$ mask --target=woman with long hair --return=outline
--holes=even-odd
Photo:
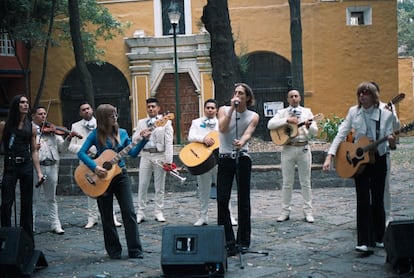
[[[29,236],[34,244],[32,201],[33,203],[33,166],[38,176],[38,180],[41,181],[43,177],[39,162],[38,153],[38,149],[36,143],[36,131],[32,126],[30,115],[30,107],[28,99],[25,95],[18,95],[13,98],[6,122],[0,123],[0,141],[3,145],[4,151],[4,166],[1,195],[1,227],[11,227],[11,223],[12,207],[15,201],[16,186],[18,179],[20,186],[20,225]]]
[[[122,248],[114,221],[113,214],[113,194],[117,199],[120,207],[122,218],[125,228],[125,234],[127,243],[128,255],[131,258],[143,258],[143,251],[139,236],[139,231],[133,204],[132,193],[129,177],[126,169],[124,160],[120,158],[117,165],[122,169],[121,173],[113,177],[106,192],[97,198],[98,207],[100,212],[104,236],[105,247],[107,252],[111,259],[121,259],[122,253]],[[118,116],[116,108],[109,104],[100,104],[96,110],[97,128],[91,132],[82,147],[78,153],[79,159],[92,171],[101,179],[106,178],[111,173],[96,161],[100,159],[92,160],[88,155],[88,151],[92,146],[96,147],[98,157],[106,150],[112,150],[117,153],[131,144],[131,140],[126,130],[119,127],[117,122]],[[147,140],[142,140],[127,153],[131,156],[136,157],[145,144]],[[144,136],[138,139],[142,139],[146,137],[150,135],[149,131]]]

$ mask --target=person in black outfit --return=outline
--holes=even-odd
[[[29,236],[34,244],[32,201],[33,203],[33,167],[35,168],[39,182],[43,177],[39,162],[38,151],[36,144],[36,131],[32,126],[30,115],[30,110],[28,98],[23,95],[18,95],[13,98],[7,120],[0,123],[0,140],[3,145],[5,153],[4,158],[4,168],[1,195],[1,227],[11,227],[11,223],[12,207],[15,201],[15,194],[17,181],[19,180],[20,188],[20,225]]]
[[[218,113],[219,133],[219,140],[220,138],[217,184],[218,225],[223,225],[225,230],[226,246],[228,256],[235,256],[241,248],[245,252],[250,246],[251,228],[250,187],[250,183],[252,162],[248,154],[248,143],[259,121],[259,115],[255,112],[247,109],[248,106],[252,106],[255,100],[252,90],[247,84],[242,83],[235,86],[234,93],[229,106],[221,106]],[[235,177],[237,182],[238,218],[238,223],[237,238],[235,238],[230,216],[229,207],[229,203],[233,181]]]

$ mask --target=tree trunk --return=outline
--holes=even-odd
[[[84,89],[85,98],[93,108],[95,108],[94,91],[93,86],[92,77],[86,65],[83,46],[81,38],[80,25],[81,27],[80,20],[78,2],[77,0],[69,0],[68,3],[69,13],[70,17],[69,21],[73,47],[76,64],[76,69]]]
[[[228,102],[232,95],[235,83],[240,82],[240,70],[237,57],[234,50],[234,40],[233,40],[227,1],[222,0],[218,1],[214,0],[209,0],[203,10],[202,21],[204,23],[206,30],[210,33],[211,39],[211,44],[210,55],[212,67],[212,75],[215,87],[215,98],[220,106]]]
[[[291,49],[292,59],[291,67],[292,79],[292,86],[300,92],[301,98],[301,105],[304,105],[304,93],[303,70],[302,43],[302,38],[301,15],[301,0],[289,0],[290,11],[291,23],[290,29],[292,50]]]
[[[54,14],[56,6],[56,0],[53,0],[52,2],[50,14],[49,19],[49,26],[47,36],[47,38],[45,42],[44,49],[43,59],[42,72],[41,78],[38,90],[33,106],[35,109],[39,104],[39,102],[43,92],[44,84],[46,75],[47,63],[48,49],[52,34],[54,18]]]

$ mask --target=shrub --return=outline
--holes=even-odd
[[[331,143],[335,137],[338,131],[339,125],[343,122],[344,118],[342,118],[336,115],[332,114],[331,113],[331,117],[327,118],[325,118],[322,120],[318,122],[318,126],[321,130],[320,135],[320,137],[324,139],[328,142]]]

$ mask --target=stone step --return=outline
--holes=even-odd
[[[253,164],[252,168],[251,189],[271,189],[280,190],[282,186],[282,180],[280,160],[280,152],[264,152],[259,153],[251,153]],[[353,186],[353,179],[343,179],[337,176],[336,171],[331,171],[327,173],[322,171],[322,165],[326,154],[322,151],[312,151],[312,159],[314,164],[312,166],[312,188]],[[83,193],[74,181],[73,172],[78,165],[78,161],[76,156],[72,154],[63,154],[61,160],[59,174],[59,184],[57,191],[57,195],[78,195]],[[165,192],[176,192],[191,191],[195,190],[197,186],[196,177],[190,174],[186,170],[179,174],[187,179],[182,182],[177,178],[167,174]],[[126,160],[127,167],[131,182],[133,192],[138,193],[139,159],[127,157]],[[180,167],[182,164],[176,154],[173,161]],[[295,179],[294,188],[300,188],[297,173]],[[153,193],[153,185],[150,185],[149,191]],[[234,184],[233,188],[237,188]]]

